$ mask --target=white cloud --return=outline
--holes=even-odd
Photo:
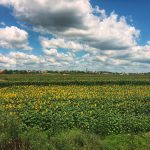
[[[125,49],[136,45],[136,39],[139,35],[139,30],[137,30],[132,26],[127,24],[125,17],[118,17],[118,15],[114,13],[108,16],[106,15],[104,10],[100,9],[99,7],[93,8],[88,0],[71,0],[73,1],[65,0],[54,0],[56,1],[48,0],[33,0],[29,1],[25,0],[1,0],[0,4],[8,6],[9,5],[13,7],[15,16],[20,18],[27,22],[32,24],[35,28],[39,28],[39,30],[44,30],[58,37],[63,37],[67,39],[79,40],[81,42],[95,48],[109,50],[114,49],[116,50],[121,49]],[[94,15],[94,12],[99,13],[99,17]],[[32,6],[31,3],[35,3]]]
[[[41,38],[41,45],[42,45],[44,49],[55,48],[62,48],[76,50],[82,50],[83,48],[84,47],[80,44],[73,41],[65,41],[64,39],[58,38],[60,39],[55,39],[53,38],[49,40],[46,38]]]
[[[92,70],[124,71],[122,72],[128,71],[135,72],[140,70],[143,71],[147,71],[147,67],[150,67],[150,41],[144,46],[138,46],[137,40],[140,35],[140,31],[133,26],[127,23],[126,18],[123,16],[121,17],[113,12],[109,15],[102,9],[98,7],[93,8],[91,5],[89,0],[32,0],[1,0],[0,4],[13,7],[13,14],[21,20],[30,24],[33,26],[34,31],[45,33],[43,32],[51,33],[54,38],[50,39],[42,37],[40,37],[40,42],[44,53],[43,56],[38,56],[17,52],[19,53],[11,53],[7,56],[2,57],[4,62],[9,58],[17,62],[17,65],[22,66],[22,65],[33,66],[37,68],[42,65],[44,69],[53,69],[54,67],[57,69],[70,69],[70,70],[74,69],[85,70],[86,67]],[[16,31],[10,38],[7,36],[0,38],[0,43],[1,47],[9,48],[24,49],[31,49],[28,44],[28,35],[24,30],[23,34],[19,34],[21,38],[17,38]],[[84,51],[85,55],[77,57],[77,53]],[[61,49],[65,49],[65,53],[58,51]]]
[[[6,25],[5,22],[0,22],[0,25],[5,26]]]
[[[137,72],[148,72],[147,68],[150,68],[150,64],[146,62],[147,63],[139,61],[142,60],[146,60],[146,57],[149,61],[148,56],[141,55],[142,51],[142,48],[140,48],[139,51],[140,56],[133,53],[130,53],[130,58],[128,57],[124,59],[123,58],[123,57],[119,58],[119,55],[117,59],[115,55],[111,55],[113,56],[111,58],[110,55],[104,54],[93,54],[87,53],[80,58],[75,57],[75,55],[69,52],[65,53],[59,52],[55,49],[45,50],[43,56],[38,56],[31,54],[19,52],[10,52],[9,54],[5,54],[5,55],[0,54],[0,67],[6,69],[34,69],[38,70],[40,69],[47,70],[45,69],[52,70],[86,70],[87,67],[88,69],[89,70],[106,71]]]
[[[150,41],[148,41],[147,44],[150,45]]]
[[[16,61],[15,60],[4,55],[0,54],[0,68],[3,69],[11,68],[11,69],[15,68],[13,67],[16,66]]]
[[[110,16],[105,18],[101,21],[96,18],[91,19],[91,17],[87,22],[88,25],[88,22],[93,22],[93,23],[89,28],[85,30],[80,29],[70,29],[64,32],[64,36],[68,37],[69,38],[75,38],[80,40],[93,47],[97,48],[101,50],[116,50],[123,49],[123,50],[136,45],[136,40],[138,37],[140,32],[133,27],[127,24],[125,18],[123,17],[119,18],[117,14],[112,13]]]
[[[40,61],[38,57],[39,56],[31,55],[33,54],[28,54],[20,52],[10,52],[9,55],[9,57],[17,61],[15,62],[19,64],[21,63],[26,64],[33,64],[36,63],[34,64],[38,63],[36,64],[40,63]]]
[[[50,62],[55,64],[56,63],[60,65],[69,64],[70,62],[74,62],[75,58],[73,54],[69,52],[65,53],[67,54],[60,52],[58,52],[57,49],[51,49],[49,50],[44,50],[46,60],[48,60]]]
[[[0,55],[0,64],[4,64],[9,62],[11,64],[15,64],[15,61],[1,54]]]
[[[40,42],[42,46],[42,47],[44,50],[47,49],[57,49],[59,48],[66,49],[72,52],[84,51],[91,52],[89,53],[94,52],[98,50],[95,48],[89,47],[89,46],[85,44],[79,43],[76,41],[66,40],[62,38],[54,38],[50,39],[42,37],[40,37]]]
[[[31,50],[33,49],[29,46],[28,41],[28,33],[25,31],[14,26],[12,26],[10,27],[0,28],[0,47],[8,49],[14,49],[27,50]]]
[[[146,63],[150,65],[150,46],[148,45],[144,45],[146,46],[139,46],[133,47],[131,51],[130,50],[130,55],[128,59],[129,59],[133,62],[142,63]]]
[[[41,56],[32,55],[34,54],[29,54],[21,52],[11,52],[9,53],[4,55],[0,54],[0,67],[6,69],[40,69],[41,65],[44,63],[45,63],[45,62],[44,58],[39,57]]]

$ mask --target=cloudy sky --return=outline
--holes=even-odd
[[[0,69],[18,69],[67,70],[86,70],[97,71],[132,72],[150,72],[150,1],[148,0],[100,0],[0,0]]]

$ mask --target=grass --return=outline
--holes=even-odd
[[[19,119],[20,118],[13,117],[3,113],[0,118],[0,130],[1,128],[0,137],[0,149],[3,150],[149,150],[150,148],[150,134],[149,132],[145,133],[133,134],[123,134],[104,136],[97,135],[93,133],[88,132],[77,129],[68,129],[51,136],[45,131],[44,131],[39,127],[29,127],[22,123]]]

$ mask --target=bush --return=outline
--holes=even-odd
[[[94,150],[100,150],[102,148],[102,144],[100,138],[96,135],[82,132],[82,131],[75,129],[76,130],[71,130],[64,132],[61,133],[57,135],[51,139],[52,144],[54,145],[57,150],[87,150],[85,149]]]

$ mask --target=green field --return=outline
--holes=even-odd
[[[1,133],[0,138],[1,149],[24,149],[41,149],[46,150],[50,149],[57,150],[70,150],[75,149],[80,150],[94,150],[98,149],[107,150],[127,150],[129,149],[134,150],[150,150],[150,75],[135,74],[131,75],[113,75],[109,74],[105,75],[91,74],[64,74],[58,73],[56,74],[34,74],[14,75],[16,74],[8,75],[0,75],[0,111],[1,115],[0,126]]]

